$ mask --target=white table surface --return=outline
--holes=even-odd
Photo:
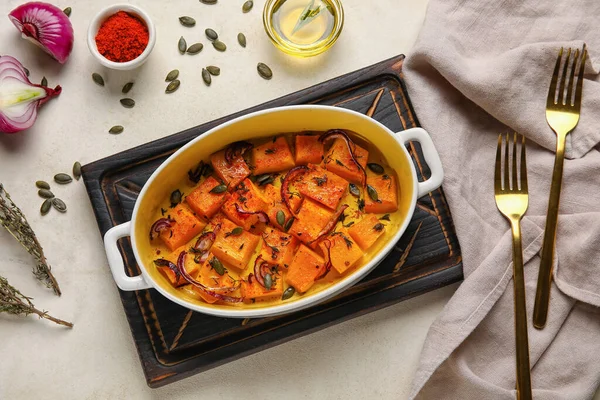
[[[0,399],[116,399],[135,398],[272,399],[319,398],[324,399],[407,398],[426,332],[457,286],[448,287],[352,320],[225,365],[159,389],[148,389],[119,296],[108,268],[102,240],[82,181],[65,186],[51,185],[56,195],[64,199],[70,209],[63,215],[52,210],[45,218],[39,215],[40,200],[33,182],[41,178],[50,182],[55,172],[70,172],[74,161],[84,164],[338,76],[410,50],[424,18],[427,0],[343,0],[347,18],[343,34],[332,50],[319,57],[303,60],[283,55],[270,44],[262,28],[261,15],[264,0],[257,0],[250,14],[241,14],[242,0],[220,0],[218,6],[206,6],[195,0],[176,1],[138,0],[130,2],[143,7],[157,24],[158,42],[148,62],[141,69],[128,73],[110,72],[99,66],[89,53],[85,41],[88,22],[102,8],[115,0],[60,0],[59,7],[71,6],[76,38],[74,52],[63,67],[23,39],[5,16],[0,18],[0,53],[15,56],[31,71],[31,79],[38,83],[45,74],[51,86],[61,84],[64,93],[44,106],[33,129],[14,135],[0,135],[0,178],[37,233],[64,293],[60,299],[35,281],[30,272],[33,260],[4,230],[0,230],[0,274],[54,316],[75,322],[73,331],[30,316],[26,318],[0,315]],[[181,34],[191,43],[200,41],[206,44],[201,54],[193,56],[179,56],[176,45]],[[164,95],[164,77],[172,68],[180,68],[182,85],[176,94]],[[137,103],[134,109],[124,109],[118,102],[121,86],[131,78],[137,82],[130,95]],[[202,31],[211,26],[229,46],[225,53],[217,53],[208,43]],[[201,82],[201,66],[218,64],[223,71],[208,88]],[[275,73],[271,81],[263,81],[255,71],[259,60],[270,65]],[[196,28],[183,28],[176,19],[182,15],[194,16],[198,22]],[[0,1],[0,17],[22,3],[22,0]],[[108,83],[104,89],[92,83],[90,74],[99,71]],[[242,30],[249,40],[246,50],[237,45],[235,36]],[[125,125],[125,132],[117,137],[106,133],[115,124]]]

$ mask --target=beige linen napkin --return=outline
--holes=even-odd
[[[408,54],[405,71],[408,90],[421,123],[431,134],[443,161],[446,174],[444,186],[462,249],[465,280],[429,331],[410,398],[429,399],[515,399],[515,356],[511,237],[508,223],[497,210],[493,194],[494,159],[498,133],[517,131],[528,137],[527,155],[530,198],[529,209],[522,223],[532,379],[535,399],[591,399],[600,385],[600,305],[600,154],[596,145],[600,142],[600,84],[594,58],[600,51],[600,1],[540,0],[505,1],[497,0],[431,0],[423,27],[412,54]],[[549,318],[546,328],[540,331],[533,328],[531,321],[554,157],[556,137],[545,121],[546,97],[558,50],[562,46],[580,48],[585,40],[589,51],[580,123],[568,139],[560,210],[556,260]]]

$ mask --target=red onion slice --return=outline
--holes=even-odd
[[[262,268],[261,268],[263,264],[268,264],[262,258],[262,256],[258,256],[256,260],[255,259],[254,270],[254,276],[259,284],[264,287],[265,287],[262,271]]]
[[[233,162],[238,156],[243,156],[246,152],[253,148],[253,146],[251,143],[244,141],[239,141],[231,144],[225,151],[225,160],[230,166]]]
[[[174,220],[167,218],[161,218],[156,221],[155,221],[150,230],[149,236],[151,241],[152,240],[154,239],[154,233],[158,234],[162,231],[171,227],[175,220]]]
[[[240,213],[243,219],[247,218],[251,215],[257,215],[258,217],[259,222],[267,223],[271,222],[267,214],[263,211],[251,211],[243,210],[239,204],[235,202],[235,208],[239,215]]]
[[[297,217],[297,214],[291,205],[289,200],[290,198],[289,186],[291,182],[301,175],[307,172],[310,169],[306,166],[298,166],[289,170],[282,182],[280,193],[282,200],[292,215],[292,216]]]
[[[215,232],[204,232],[198,239],[195,245],[194,244],[194,248],[196,251],[203,252],[208,251],[216,239],[216,235]]]
[[[316,238],[309,242],[307,244],[311,244],[317,241],[323,237],[329,234],[334,228],[343,212],[349,207],[347,204],[343,204],[340,208],[334,215],[330,221],[327,224],[319,233]]]
[[[177,265],[170,261],[165,259],[156,259],[158,260],[154,260],[155,265],[159,267],[167,267],[173,271],[176,277],[176,282],[178,281],[181,275],[177,266]]]
[[[344,130],[335,129],[328,131],[319,137],[319,141],[323,143],[330,140],[339,138],[343,140],[346,144],[352,160],[358,168],[361,173],[361,184],[364,188],[366,185],[366,172],[362,165],[358,161],[355,153],[356,145],[350,138]]]
[[[326,238],[323,242],[326,248],[327,252],[327,261],[325,265],[325,267],[322,273],[317,276],[314,280],[316,281],[325,277],[330,271],[332,267],[332,265],[330,251],[332,245],[330,240]]]

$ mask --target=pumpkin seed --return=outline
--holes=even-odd
[[[81,176],[81,165],[78,161],[74,163],[72,171],[74,176],[76,180],[79,180]]]
[[[210,193],[218,194],[225,193],[223,192],[227,191],[227,186],[223,184],[221,184],[214,187],[214,188],[210,190]]]
[[[126,108],[132,108],[135,106],[135,102],[133,99],[129,98],[124,98],[120,100],[120,103]]]
[[[41,189],[38,191],[38,195],[43,198],[48,199],[55,197],[53,193],[50,190],[46,189]]]
[[[266,64],[262,63],[258,63],[257,67],[258,73],[261,77],[267,80],[269,80],[273,77],[272,70]]]
[[[48,81],[46,77],[44,76],[41,81],[41,86],[47,87],[48,85]]]
[[[206,68],[211,75],[215,76],[219,76],[220,74],[220,68],[215,66],[207,66]]]
[[[240,44],[244,49],[246,46],[246,38],[244,34],[242,33],[238,33],[237,37],[239,45]]]
[[[41,189],[45,189],[49,190],[50,189],[50,185],[46,182],[42,180],[37,180],[35,184],[37,188]]]
[[[384,172],[384,168],[380,165],[376,163],[368,163],[367,166],[371,171],[379,175],[383,174]]]
[[[253,1],[251,0],[249,0],[245,2],[242,7],[242,11],[245,13],[248,13],[253,7]]]
[[[52,205],[52,200],[50,199],[46,199],[42,204],[40,210],[41,215],[46,215],[49,211]]]
[[[216,40],[212,42],[214,48],[219,51],[222,52],[226,51],[227,46],[225,44],[219,40]]]
[[[170,71],[166,77],[165,80],[165,82],[170,82],[176,79],[179,75],[179,70],[177,69],[173,69],[175,70]]]
[[[217,3],[217,0],[200,0],[201,3],[209,5],[213,5]]]
[[[187,51],[188,54],[193,55],[197,54],[202,51],[203,47],[203,44],[201,43],[195,43],[188,48]]]
[[[187,43],[183,36],[180,37],[178,44],[178,48],[180,53],[183,54],[186,52],[187,48]]]
[[[59,173],[54,176],[55,183],[56,182],[60,184],[67,184],[71,182],[72,182],[72,177],[69,175],[65,173]]]
[[[216,31],[210,28],[205,29],[205,33],[208,39],[212,41],[216,40],[218,39],[218,35]]]
[[[367,185],[367,191],[369,196],[372,200],[377,202],[378,200],[378,194],[375,188],[374,189],[371,185]]]
[[[124,127],[119,125],[116,125],[109,129],[109,133],[112,134],[119,134],[123,132],[124,131]]]
[[[172,93],[176,91],[179,87],[180,85],[180,81],[176,79],[169,83],[169,84],[166,89],[166,93]]]
[[[30,72],[27,68],[23,67],[23,68],[25,71],[27,77],[31,76],[30,75]]]
[[[233,236],[238,236],[242,234],[243,232],[243,228],[239,227],[237,227],[232,230],[230,235]]]
[[[103,86],[105,85],[103,77],[101,75],[97,73],[93,73],[92,76],[93,81],[97,84],[101,86]]]
[[[201,72],[203,81],[204,81],[207,86],[211,86],[210,85],[212,81],[211,74],[206,70],[208,69],[203,68]]]
[[[63,11],[67,17],[70,17],[72,10],[72,8],[70,7],[66,7]]]
[[[55,197],[51,200],[52,204],[53,207],[58,211],[62,213],[64,213],[67,211],[67,207],[65,203],[60,199]]]
[[[381,217],[378,219],[381,220],[390,221],[390,214],[386,214]]]
[[[220,275],[224,275],[225,271],[225,269],[223,265],[219,259],[215,257],[213,257],[209,262],[209,263],[214,270]]]
[[[294,219],[294,217],[290,217],[286,223],[285,222],[284,230],[286,233],[290,229],[293,223]]]
[[[264,174],[256,176],[256,182],[260,184],[262,184],[270,178],[272,178],[272,175],[270,174]]]
[[[350,183],[349,186],[349,191],[353,196],[358,197],[360,196],[360,191],[357,185],[353,183]]]
[[[127,94],[132,88],[134,84],[134,82],[128,82],[123,86],[122,91],[123,94]]]
[[[170,198],[171,206],[173,207],[178,204],[181,203],[182,198],[182,194],[180,190],[178,189],[177,189],[171,193]]]
[[[285,213],[281,210],[279,210],[276,215],[276,219],[278,224],[283,227],[285,224]]]
[[[290,298],[295,294],[295,288],[290,286],[284,291],[281,298],[282,300],[286,300]]]
[[[270,290],[273,284],[273,280],[271,274],[267,273],[263,278],[264,282],[264,285],[267,290]]]
[[[191,27],[195,26],[196,22],[194,18],[187,16],[183,16],[179,18],[180,23],[184,26],[187,27]]]

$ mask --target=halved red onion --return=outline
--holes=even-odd
[[[324,143],[330,140],[339,138],[343,140],[346,144],[352,160],[358,168],[361,173],[361,184],[364,188],[366,185],[366,172],[362,165],[358,161],[355,153],[356,145],[350,138],[347,133],[342,130],[334,129],[326,132],[319,137],[320,142]]]
[[[297,217],[297,214],[291,205],[289,199],[290,199],[289,186],[291,182],[301,175],[307,172],[310,169],[306,166],[298,166],[289,170],[282,182],[280,193],[283,202],[294,217]]]
[[[319,233],[316,238],[309,242],[307,243],[309,244],[313,243],[317,241],[323,237],[329,234],[334,228],[343,212],[349,207],[346,203],[340,207],[340,208],[334,215],[332,218],[326,225]]]
[[[253,148],[253,144],[245,141],[239,141],[231,144],[225,151],[225,159],[228,164],[232,164],[235,158],[239,156],[243,156],[246,152]]]
[[[22,32],[22,37],[32,42],[41,48],[62,64],[66,62],[73,48],[74,34],[72,25],[66,14],[60,9],[54,5],[42,2],[30,2],[22,5],[10,12],[9,18],[13,24]]]
[[[315,282],[316,281],[325,277],[330,271],[332,267],[331,257],[330,250],[332,245],[330,240],[326,238],[323,242],[326,248],[327,252],[327,261],[325,265],[325,267],[321,274],[314,278]]]
[[[235,202],[235,206],[237,213],[241,214],[242,218],[246,218],[250,216],[251,215],[257,215],[258,217],[259,222],[267,223],[271,222],[267,214],[263,211],[251,211],[243,210],[239,204]]]
[[[153,224],[150,230],[149,237],[150,235],[150,240],[154,240],[154,233],[159,234],[162,230],[170,228],[175,221],[171,219],[167,218],[161,218],[156,221]]]

